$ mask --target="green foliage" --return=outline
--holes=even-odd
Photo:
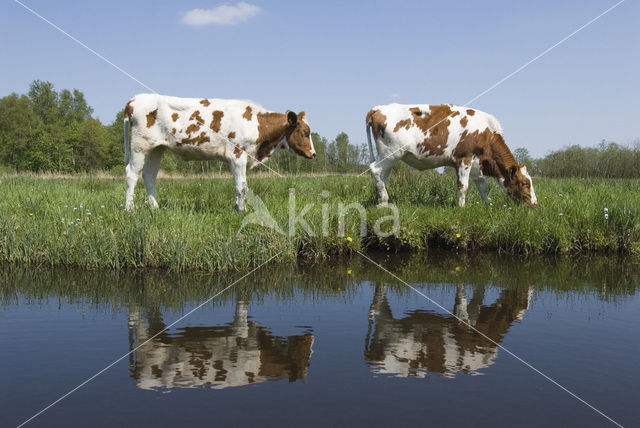
[[[549,177],[566,177],[635,178],[640,177],[640,144],[636,143],[632,148],[622,146],[614,142],[607,142],[603,140],[598,147],[593,148],[574,145],[562,150],[551,153],[544,158],[535,161],[535,173]]]
[[[114,164],[113,158],[116,152],[113,147],[110,133],[99,121],[91,117],[93,110],[87,103],[82,92],[65,90],[57,93],[51,83],[37,80],[31,84],[27,95],[12,94],[0,99],[0,163],[13,167],[17,170],[71,172],[89,171],[108,168]]]

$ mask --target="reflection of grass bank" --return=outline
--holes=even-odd
[[[362,202],[367,210],[369,231],[377,219],[390,214],[389,209],[379,210],[374,205],[374,189],[369,175],[342,177],[249,178],[249,185],[262,200],[283,230],[287,231],[289,187],[296,189],[297,214],[307,204],[314,204],[304,217],[319,235],[323,219],[322,204],[328,204],[329,237],[309,237],[299,227],[294,237],[283,236],[270,229],[250,225],[238,233],[245,215],[233,211],[233,186],[230,179],[165,179],[159,181],[158,190],[161,209],[152,213],[143,203],[145,194],[142,184],[137,189],[138,210],[129,214],[123,210],[124,182],[105,178],[43,179],[28,177],[5,177],[0,179],[0,261],[48,265],[73,265],[93,268],[156,267],[183,270],[215,271],[251,267],[282,251],[277,260],[319,259],[351,252],[355,249],[421,250],[436,247],[459,250],[478,249],[527,254],[577,254],[594,252],[640,254],[640,180],[536,179],[535,184],[540,204],[536,209],[513,205],[495,185],[491,187],[492,206],[482,204],[475,189],[470,190],[467,208],[455,207],[456,186],[452,176],[427,173],[405,172],[390,179],[389,193],[400,212],[400,232],[397,236],[380,241],[371,237],[359,238],[359,222],[354,209],[346,216],[346,235],[338,238],[338,203]],[[320,196],[323,190],[328,190],[328,197]],[[609,214],[608,220],[603,214],[606,207]],[[350,243],[345,236],[354,237]]]
[[[413,256],[373,254],[373,258],[404,280],[428,291],[454,285],[489,286],[493,285],[504,288],[526,288],[572,294],[595,293],[604,300],[618,300],[637,293],[640,282],[640,264],[626,257],[602,256],[576,258],[560,257],[527,257],[500,255],[493,253],[460,253],[431,251]],[[110,310],[119,306],[140,305],[147,307],[168,307],[180,310],[186,305],[203,301],[242,276],[242,272],[222,275],[216,274],[180,273],[154,269],[113,271],[58,268],[37,268],[14,265],[0,266],[0,304],[12,304],[19,296],[32,304],[60,299],[71,304],[89,305]],[[216,298],[213,304],[220,304],[235,298],[260,302],[268,298],[283,299],[322,300],[328,296],[337,296],[349,300],[356,294],[361,286],[386,285],[395,293],[413,293],[410,289],[361,257],[354,257],[349,260],[298,266],[292,263],[267,266],[238,283],[229,291]]]

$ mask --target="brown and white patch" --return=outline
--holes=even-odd
[[[452,111],[449,105],[429,105],[429,112],[423,112],[417,107],[410,109],[413,117],[413,122],[422,132],[425,136],[423,142],[418,145],[421,151],[430,155],[443,155],[449,134],[448,128],[450,124],[449,116],[451,115]]]
[[[198,123],[192,123],[194,124],[190,124],[186,129],[186,133],[189,135],[196,132],[200,129],[200,125],[196,124]]]
[[[179,117],[179,114],[177,113],[173,113],[171,116],[173,122],[176,122]]]
[[[210,105],[211,104],[208,99],[204,99],[200,101],[200,105],[201,104],[206,107]]]
[[[200,115],[200,114],[199,110],[195,110],[189,118],[190,122],[191,121],[195,120],[198,125],[201,126],[204,124],[204,120]]]
[[[382,137],[386,129],[387,123],[386,124],[387,117],[378,110],[374,109],[369,111],[366,117],[366,123],[370,125],[372,129],[374,137]]]
[[[133,106],[132,104],[134,100],[132,99],[130,99],[127,103],[124,110],[124,117],[130,119],[133,113]]]
[[[146,124],[147,128],[149,128],[155,124],[157,116],[158,111],[157,107],[156,109],[147,114],[146,117],[147,122]]]
[[[207,142],[210,142],[210,138],[206,135],[204,131],[197,136],[191,138],[189,137],[183,138],[181,141],[176,143],[179,146],[186,144],[190,144],[199,145],[203,144]]]
[[[244,113],[243,112],[242,117],[248,121],[251,121],[252,117],[252,108],[249,106],[247,106]]]
[[[228,138],[231,139],[235,138],[236,134],[236,133],[232,131],[232,133],[231,131],[228,135]]]
[[[395,126],[393,131],[394,133],[398,131],[399,129],[404,128],[408,130],[410,127],[412,123],[412,119],[408,118],[408,119],[401,120],[397,122]]]
[[[284,114],[272,112],[265,113],[257,113],[258,127],[258,138],[256,142],[258,146],[257,156],[258,162],[270,156],[271,152],[282,138],[284,138],[287,128],[289,128]]]
[[[212,121],[210,125],[210,128],[215,132],[219,132],[220,130],[221,125],[221,121],[225,113],[219,110],[216,110],[212,112]]]

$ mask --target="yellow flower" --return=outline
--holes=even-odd
[[[352,272],[352,270],[350,269],[349,270],[348,268],[347,273],[349,276]]]
[[[455,271],[458,272],[461,270],[460,266],[456,266]]]
[[[460,232],[459,234],[458,232],[456,235],[457,238],[460,238],[461,236]]]
[[[347,237],[347,240],[350,242],[352,242],[352,238],[351,237]]]
[[[33,216],[33,213],[28,214],[31,216]]]

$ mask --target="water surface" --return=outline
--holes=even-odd
[[[169,329],[173,322],[240,276],[242,272],[225,275],[174,274],[154,271],[121,273],[0,267],[0,426],[16,426],[121,356],[125,358],[34,420],[33,426],[192,425],[348,424],[353,425],[428,424],[453,426],[538,425],[605,426],[611,423],[497,346],[510,350],[621,424],[631,426],[638,423],[640,299],[638,265],[626,259],[596,258],[573,260],[508,258],[496,255],[461,256],[431,252],[426,256],[377,257],[383,265],[444,307],[445,311],[363,259],[331,264],[263,268]]]

